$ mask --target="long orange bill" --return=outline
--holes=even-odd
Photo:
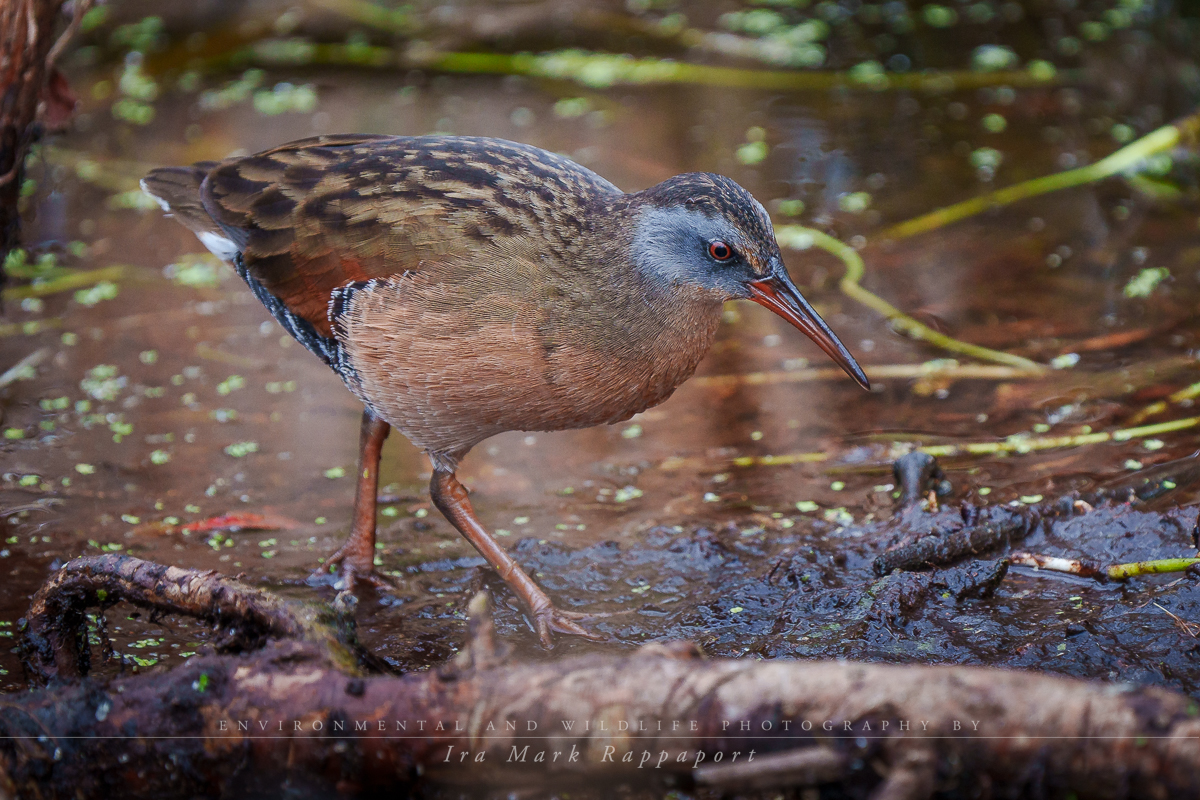
[[[869,381],[858,363],[838,338],[802,295],[790,279],[785,269],[780,265],[773,276],[762,280],[752,281],[747,284],[752,294],[750,299],[784,318],[810,338],[838,365],[864,389],[870,389]]]

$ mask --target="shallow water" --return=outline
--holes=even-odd
[[[145,559],[238,575],[296,597],[333,597],[332,588],[305,583],[311,567],[336,548],[348,529],[360,407],[330,371],[284,334],[231,270],[208,259],[194,236],[153,209],[119,208],[112,198],[152,166],[215,158],[331,130],[503,136],[566,153],[631,191],[691,169],[725,172],[749,188],[783,222],[800,221],[856,243],[868,267],[864,285],[927,324],[961,339],[1045,361],[1076,352],[1078,363],[1035,380],[879,379],[870,394],[826,370],[823,354],[786,323],[754,305],[734,304],[700,373],[664,404],[620,425],[572,432],[503,434],[476,447],[459,472],[482,519],[562,606],[604,614],[592,624],[609,642],[562,641],[555,653],[622,651],[652,639],[693,638],[711,654],[995,664],[1200,690],[1189,621],[1200,611],[1195,578],[1173,575],[1106,584],[1013,568],[991,599],[934,599],[897,617],[871,613],[892,579],[877,582],[870,561],[894,539],[891,459],[911,445],[1117,429],[1141,407],[1195,381],[1200,251],[1195,200],[1157,201],[1119,179],[1036,198],[913,238],[887,239],[886,226],[988,190],[1091,161],[1116,149],[1110,131],[1119,121],[1142,133],[1190,109],[1168,48],[1131,36],[1141,67],[1122,71],[1128,52],[1093,53],[1083,79],[1063,87],[999,91],[783,93],[701,87],[582,89],[574,84],[512,77],[272,71],[268,80],[316,84],[315,110],[264,117],[247,102],[205,111],[194,92],[169,91],[145,128],[116,121],[90,89],[113,70],[78,68],[72,79],[85,99],[77,129],[57,138],[29,174],[37,181],[25,237],[33,254],[53,252],[71,268],[123,267],[114,298],[59,292],[31,305],[8,301],[0,366],[46,349],[35,376],[3,390],[2,519],[0,634],[9,633],[49,569],[76,555],[118,549]],[[443,661],[463,642],[465,601],[482,586],[496,594],[501,632],[528,658],[544,657],[510,593],[429,503],[427,459],[396,434],[384,450],[379,558],[397,583],[394,597],[364,594],[357,617],[364,642],[400,669],[418,669]],[[1090,489],[1196,452],[1200,433],[1185,430],[1154,438],[1010,455],[943,459],[952,492],[941,503],[1001,504]],[[1109,562],[1193,554],[1194,510],[1166,518],[1121,505],[1054,523],[1020,547]],[[864,365],[920,364],[948,354],[895,334],[881,317],[836,291],[842,265],[828,253],[787,251],[792,276]],[[176,664],[209,638],[202,626],[109,613],[116,649],[148,666]],[[266,514],[280,529],[211,535],[171,527],[227,513]],[[1127,298],[1122,289],[1147,267],[1166,267],[1171,277],[1146,298]],[[826,452],[826,461],[737,467],[737,457]],[[766,159],[747,167],[735,154],[758,134],[765,133]],[[24,686],[19,660],[4,651],[5,690]],[[993,175],[971,164],[981,146],[1004,154]],[[1155,508],[1187,506],[1196,495],[1183,485]],[[806,209],[792,220],[778,200],[803,200]],[[849,212],[855,192],[869,192],[869,209]],[[1004,115],[1003,133],[984,129],[988,114]],[[577,98],[584,114],[566,117],[560,102]],[[1189,416],[1187,407],[1174,407],[1150,421]]]

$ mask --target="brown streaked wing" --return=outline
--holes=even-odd
[[[296,213],[326,173],[336,169],[360,145],[387,140],[394,137],[352,135],[315,137],[291,143],[247,157],[229,159],[210,171],[201,188],[201,198],[208,213],[242,252],[246,270],[293,313],[311,323],[324,336],[331,335],[325,311],[330,291],[346,282],[361,279],[361,274],[345,269],[340,258],[331,258],[331,247],[317,257],[297,247],[297,224],[303,223]]]
[[[207,211],[242,251],[247,271],[294,313],[312,324],[323,335],[331,335],[327,311],[331,291],[347,283],[394,275],[421,268],[422,263],[459,261],[516,238],[567,247],[566,241],[555,241],[561,206],[620,193],[611,183],[568,160],[533,147],[490,139],[348,135],[306,139],[253,155],[224,162],[209,173],[200,192]]]

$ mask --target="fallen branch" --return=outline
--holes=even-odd
[[[290,795],[296,797],[411,791],[417,787],[443,785],[518,791],[524,789],[712,787],[727,790],[827,786],[846,795],[897,798],[945,797],[1067,795],[1101,798],[1200,798],[1200,713],[1189,697],[1156,688],[1111,689],[1079,680],[989,669],[816,662],[705,660],[687,643],[654,643],[626,656],[594,655],[554,662],[512,663],[497,643],[485,595],[471,603],[471,640],[455,660],[439,669],[397,677],[348,674],[319,641],[278,640],[251,654],[199,656],[172,670],[31,693],[0,705],[0,785],[10,795],[62,798]],[[131,598],[152,587],[164,589],[158,607],[222,605],[212,587],[239,588],[221,578],[124,558],[63,570],[38,595],[40,636],[69,640],[74,623],[56,610],[75,607],[98,584],[129,586]]]
[[[1003,506],[981,509],[975,521],[951,532],[935,532],[879,555],[872,564],[876,575],[883,576],[895,570],[916,570],[953,563],[967,557],[978,556],[1022,540],[1035,529],[1041,518],[1037,511],[1023,513]]]

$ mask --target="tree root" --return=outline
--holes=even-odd
[[[148,562],[129,556],[111,554],[72,560],[49,579],[34,596],[28,615],[20,623],[24,637],[20,654],[31,681],[40,685],[55,679],[84,677],[90,669],[86,608],[95,607],[103,609],[121,600],[161,613],[182,614],[208,620],[228,630],[217,650],[231,652],[256,648],[267,636],[311,642],[321,648],[333,664],[352,673],[379,668],[379,662],[359,648],[355,639],[352,618],[322,605],[288,601],[212,572],[197,572]]]
[[[566,789],[596,796],[615,787],[739,790],[823,786],[823,795],[896,799],[1083,795],[1090,798],[1200,798],[1200,709],[1184,695],[1155,688],[1113,687],[1064,678],[989,669],[784,661],[706,660],[688,643],[652,643],[629,655],[593,655],[554,662],[513,663],[495,637],[486,594],[471,601],[471,642],[452,663],[426,673],[366,677],[337,649],[346,647],[290,604],[217,576],[110,556],[71,562],[38,593],[27,630],[35,654],[60,678],[78,661],[78,608],[112,588],[143,606],[240,622],[281,637],[250,653],[197,656],[175,669],[114,679],[104,686],[85,680],[0,703],[0,793],[45,798],[165,798],[227,795],[312,796],[406,793],[438,786],[514,790]],[[61,663],[53,655],[56,642],[72,656]]]

